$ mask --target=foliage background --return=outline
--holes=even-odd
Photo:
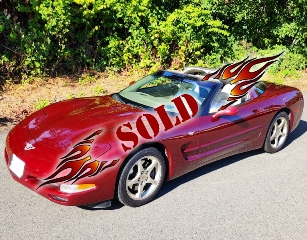
[[[29,76],[53,75],[79,73],[88,69],[102,71],[110,70],[118,72],[124,70],[144,68],[153,71],[162,68],[181,68],[187,65],[198,65],[210,67],[217,67],[224,63],[239,60],[247,56],[265,56],[285,51],[282,61],[270,70],[274,72],[281,71],[285,75],[294,74],[296,70],[306,69],[307,47],[307,0],[167,0],[29,0],[0,0],[0,77],[2,81],[10,79],[17,82]]]

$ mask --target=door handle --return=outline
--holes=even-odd
[[[195,132],[189,132],[188,135],[190,135],[190,136],[194,135]]]

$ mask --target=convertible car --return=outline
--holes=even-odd
[[[289,134],[298,126],[304,106],[303,94],[296,88],[259,81],[255,83],[240,97],[227,106],[233,88],[232,84],[211,78],[204,80],[204,76],[215,70],[197,67],[189,67],[181,72],[175,71],[159,71],[149,75],[130,85],[121,92],[106,96],[80,98],[54,103],[34,113],[22,121],[9,132],[6,142],[5,157],[9,171],[15,180],[55,203],[71,206],[84,205],[101,208],[110,206],[111,200],[116,199],[128,206],[137,207],[150,202],[158,192],[164,181],[171,180],[202,166],[229,156],[256,149],[262,148],[266,152],[273,153],[279,151],[284,145]]]

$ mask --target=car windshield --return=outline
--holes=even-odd
[[[172,112],[178,112],[171,100],[183,94],[188,94],[194,97],[194,98],[200,106],[205,100],[209,93],[216,87],[216,83],[214,83],[207,81],[200,81],[196,78],[168,71],[160,71],[153,74],[148,75],[132,85],[123,90],[119,94],[125,102],[138,106],[143,106],[153,108],[155,108],[163,104],[164,104],[167,111]]]

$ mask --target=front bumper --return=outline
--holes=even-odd
[[[71,206],[75,206],[86,205],[110,200],[114,198],[114,194],[117,175],[120,167],[120,163],[107,169],[93,177],[89,177],[78,180],[77,184],[95,184],[95,188],[80,192],[74,193],[65,193],[60,191],[59,185],[60,183],[47,184],[37,189],[44,181],[54,170],[58,163],[51,159],[61,159],[50,155],[48,149],[36,143],[33,144],[37,147],[35,149],[26,151],[24,148],[26,142],[31,141],[28,137],[27,133],[24,129],[17,125],[9,134],[6,141],[5,156],[6,165],[13,179],[23,185],[51,201],[62,205]],[[13,154],[14,154],[25,163],[24,171],[20,178],[13,173],[10,168],[10,162]]]
[[[23,185],[32,190],[51,201],[62,205],[71,206],[76,206],[93,203],[94,202],[98,202],[104,200],[110,200],[101,198],[97,199],[95,192],[97,190],[96,188],[86,191],[78,193],[64,193],[59,190],[59,184],[52,184],[46,185],[37,189],[36,188],[44,181],[34,175],[32,171],[28,169],[26,164],[23,174],[22,178],[17,177],[9,168],[10,160],[11,159],[5,148],[5,158],[8,169],[13,179]]]

